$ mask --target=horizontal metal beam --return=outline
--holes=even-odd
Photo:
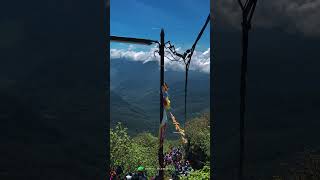
[[[110,36],[110,41],[119,42],[126,43],[141,44],[146,45],[150,45],[154,43],[158,43],[158,41],[146,39],[138,38],[123,37],[115,36]]]

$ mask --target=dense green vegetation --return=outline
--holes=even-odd
[[[186,136],[188,140],[188,144],[185,147],[186,155],[193,163],[192,167],[195,169],[200,169],[207,163],[205,162],[210,162],[210,115],[208,114],[203,114],[202,116],[194,118],[186,123],[185,128]]]
[[[158,160],[158,137],[146,132],[140,133],[132,137],[128,135],[128,128],[123,126],[123,124],[119,123],[109,132],[111,137],[110,144],[111,166],[113,167],[118,165],[122,165],[124,169],[124,173],[130,172],[134,172],[139,165],[142,165],[146,168],[148,177],[153,176],[157,174]],[[190,175],[191,180],[199,178],[209,179],[210,171],[210,166],[204,166],[209,164],[210,154],[210,140],[209,119],[209,115],[205,114],[205,115],[193,119],[185,124],[186,133],[189,143],[183,146],[185,153],[187,158],[194,162],[194,170]],[[168,151],[170,146],[173,147],[177,147],[181,145],[180,139],[174,140],[170,140],[166,139],[164,143],[164,152]],[[169,177],[175,167],[172,166],[167,166],[166,176]]]
[[[130,137],[127,133],[127,128],[123,127],[122,123],[118,123],[116,127],[110,130],[110,148],[111,166],[123,165],[124,169],[124,173],[129,172],[134,172],[139,165],[143,165],[146,168],[148,176],[150,176],[157,174],[158,160],[158,154],[157,156],[158,148],[158,138],[154,136],[150,133],[143,133],[139,134],[134,137]],[[178,141],[172,141],[166,140],[164,146],[164,151],[168,151],[169,146],[176,146],[178,143]]]
[[[180,176],[180,179],[183,180],[205,180],[210,179],[210,166],[204,166],[202,169],[193,171],[189,174],[191,175],[185,176]]]

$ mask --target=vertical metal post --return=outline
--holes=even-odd
[[[165,47],[164,40],[164,31],[165,30],[161,29],[160,38],[160,52],[159,50],[160,56],[160,124],[162,123],[163,115],[163,99],[162,86],[164,83],[164,45]],[[164,170],[163,172],[164,164],[163,146],[163,144],[160,144],[159,149],[158,155],[159,165],[161,169],[159,171],[159,178],[162,180],[164,179]]]

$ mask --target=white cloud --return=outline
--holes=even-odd
[[[147,51],[140,51],[136,50],[131,46],[130,48],[126,49],[110,49],[110,56],[114,61],[114,59],[123,58],[135,61],[139,61],[143,63],[150,61],[156,61],[159,63],[159,54],[154,52],[159,48],[155,47],[149,49],[151,50]],[[199,51],[194,51],[189,69],[191,70],[198,71],[205,73],[210,73],[210,48],[207,49],[207,50],[203,52]],[[165,62],[165,69],[167,70],[184,71],[185,67],[185,66],[184,62],[170,61],[167,57],[171,57],[170,55],[166,53]],[[179,52],[183,52],[180,47],[175,49]]]

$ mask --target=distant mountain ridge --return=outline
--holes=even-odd
[[[157,62],[152,61],[144,63],[125,59],[112,59],[110,68],[111,74],[111,121],[113,125],[117,120],[132,126],[129,127],[129,132],[134,133],[138,124],[143,123],[143,127],[138,128],[143,131],[146,130],[151,131],[156,133],[159,125],[159,106],[160,98],[159,94],[160,78],[159,66]],[[193,71],[189,71],[187,107],[187,112],[189,118],[203,112],[209,112],[210,103],[209,101],[210,93],[209,74]],[[179,71],[167,70],[165,73],[165,81],[169,86],[169,93],[172,104],[172,107],[176,116],[180,122],[184,123],[184,87],[185,75],[184,71]]]

